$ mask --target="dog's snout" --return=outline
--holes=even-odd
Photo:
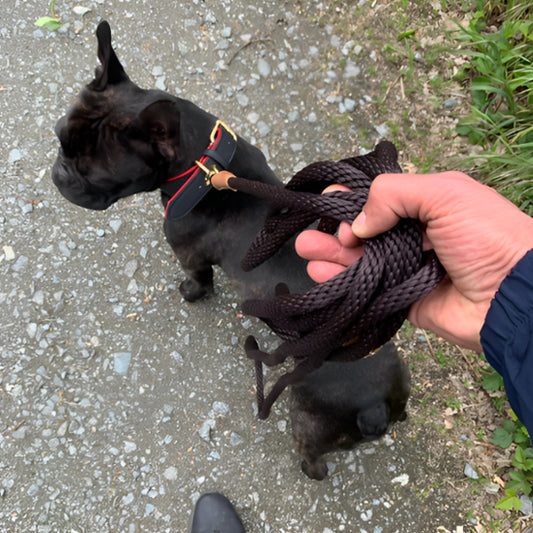
[[[58,156],[52,168],[52,178],[54,183],[59,187],[66,186],[69,182],[69,170],[68,170],[63,157],[61,148],[58,153]]]
[[[68,120],[66,116],[64,116],[58,120],[55,126],[54,131],[61,144],[63,147],[66,145],[67,131],[67,124]]]
[[[63,117],[62,117],[57,121],[54,129],[55,133],[58,138],[61,138],[61,134],[64,129],[66,125],[66,116],[65,116]]]

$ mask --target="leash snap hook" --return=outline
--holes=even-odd
[[[210,169],[198,160],[194,162],[205,174],[204,178],[207,185],[211,185],[211,179],[215,174],[219,173],[219,171],[214,163]]]

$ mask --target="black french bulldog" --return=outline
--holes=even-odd
[[[269,208],[263,200],[237,192],[213,190],[209,182],[213,169],[226,169],[241,177],[282,186],[259,150],[235,134],[215,117],[188,101],[161,91],[141,89],[130,80],[112,48],[110,27],[104,20],[97,28],[99,66],[92,81],[81,91],[73,107],[56,124],[56,133],[61,143],[51,176],[62,195],[75,204],[90,209],[103,210],[121,198],[145,191],[160,189],[167,216],[164,223],[165,236],[187,276],[180,286],[180,292],[187,301],[194,301],[213,291],[213,265],[218,265],[234,280],[239,281],[244,297],[271,296],[279,282],[284,282],[294,292],[306,291],[313,283],[307,275],[304,261],[295,253],[293,243],[289,242],[274,256],[258,268],[246,273],[241,269],[240,262],[264,221]],[[399,418],[408,396],[407,379],[400,371],[399,362],[376,356],[357,363],[329,363],[311,375],[293,391],[292,419],[301,453],[309,465],[307,474],[317,479],[325,475],[324,467],[314,463],[344,432],[356,440],[377,436],[384,432],[389,421]],[[307,420],[314,426],[306,429]]]
[[[320,458],[323,454],[339,449],[350,449],[358,443],[377,439],[387,431],[390,423],[407,418],[405,410],[410,392],[410,373],[406,363],[401,359],[393,342],[389,342],[373,355],[357,361],[349,362],[327,362],[321,367],[307,376],[299,383],[291,387],[291,421],[295,446],[303,459],[301,464],[303,472],[312,479],[321,480],[327,475],[327,464]]]
[[[187,301],[195,301],[213,290],[213,265],[219,265],[234,280],[241,281],[244,295],[265,296],[272,293],[277,283],[283,281],[294,291],[306,290],[313,284],[307,275],[304,261],[298,257],[290,243],[275,257],[249,274],[242,271],[240,261],[262,225],[268,209],[265,201],[236,192],[214,190],[209,187],[209,170],[225,168],[240,177],[283,186],[267,163],[261,151],[236,135],[215,117],[188,101],[157,90],[143,90],[133,83],[126,74],[111,45],[111,29],[105,20],[97,28],[98,54],[101,64],[96,70],[94,80],[81,91],[74,106],[57,122],[55,130],[61,145],[51,176],[62,195],[75,204],[90,209],[103,210],[118,200],[136,193],[160,189],[163,205],[168,206],[164,226],[165,236],[187,276],[180,286],[180,292]],[[185,205],[167,215],[175,199]]]

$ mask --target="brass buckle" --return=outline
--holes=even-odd
[[[216,133],[219,127],[223,127],[233,138],[236,142],[237,141],[237,137],[233,130],[222,121],[221,120],[217,120],[213,129],[210,135],[210,139],[211,143],[215,140]]]

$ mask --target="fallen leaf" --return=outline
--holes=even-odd
[[[498,475],[494,475],[492,479],[493,482],[498,484],[499,485],[503,488],[505,487],[505,483]]]

